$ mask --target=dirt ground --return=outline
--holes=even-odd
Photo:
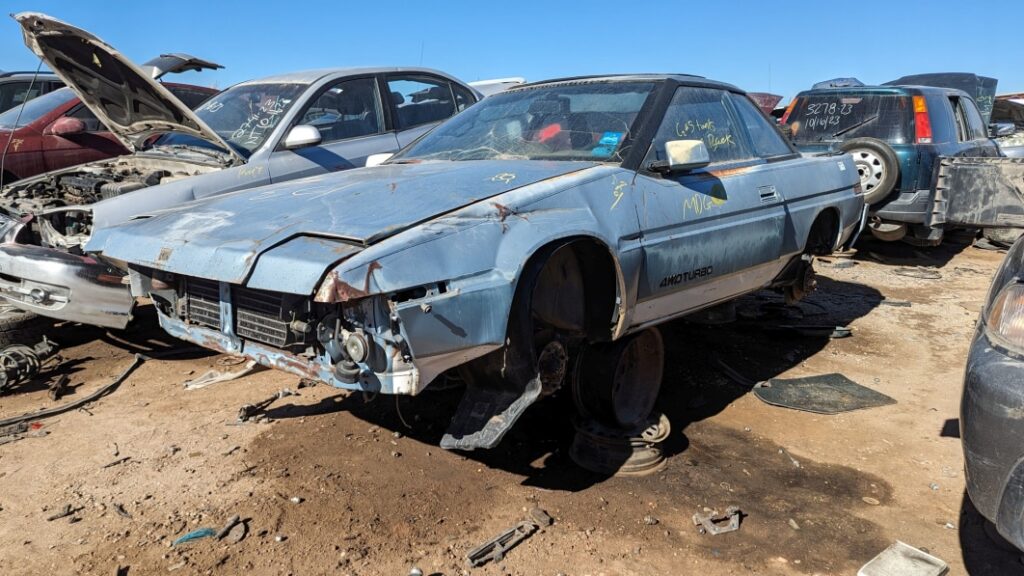
[[[298,378],[269,370],[197,390],[185,390],[182,383],[228,360],[202,351],[144,363],[115,391],[85,408],[44,420],[38,435],[0,446],[0,574],[374,574],[406,576],[414,565],[427,574],[537,575],[760,574],[855,574],[858,568],[897,539],[927,550],[950,564],[952,574],[1012,574],[1024,571],[1018,555],[996,547],[984,536],[982,523],[966,498],[957,417],[966,351],[988,284],[1003,255],[955,243],[934,250],[865,242],[852,267],[836,267],[832,258],[818,263],[819,290],[796,308],[782,311],[778,294],[765,293],[743,299],[737,323],[711,326],[676,321],[662,328],[669,351],[660,408],[671,420],[667,465],[659,472],[642,478],[601,477],[576,468],[566,455],[572,432],[568,394],[556,395],[532,406],[497,450],[454,454],[436,447],[461,393],[457,390],[427,392],[416,398],[366,397],[321,385],[298,389]],[[130,363],[134,352],[183,347],[144,319],[127,332],[110,333],[74,326],[57,327],[53,338],[67,346],[64,367],[74,388],[67,402],[103,386]],[[718,360],[752,381],[838,372],[897,400],[893,405],[828,416],[769,406],[722,372]],[[466,552],[519,521],[536,505],[556,520],[510,552],[502,562],[468,570]],[[738,505],[745,515],[740,531],[716,536],[698,534],[690,518],[705,507],[721,509]],[[42,384],[30,384],[0,397],[0,418],[53,406]],[[172,547],[172,541],[197,528],[219,529],[234,514],[245,520],[247,536],[237,544],[208,538]],[[286,387],[300,394],[274,403],[267,422],[236,424],[238,409]],[[790,335],[770,329],[783,322],[851,326],[854,336],[843,339]],[[941,280],[898,276],[895,269],[918,266],[936,270]],[[68,504],[74,515],[47,521]]]

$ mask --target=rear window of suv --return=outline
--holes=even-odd
[[[788,122],[792,129],[794,143],[831,142],[863,137],[875,138],[894,144],[912,142],[914,134],[912,102],[909,96],[893,94],[828,93],[799,95]]]

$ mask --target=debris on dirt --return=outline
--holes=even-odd
[[[787,451],[783,448],[779,448],[779,453],[787,457],[796,468],[801,468],[800,461],[795,458]]]
[[[215,536],[217,540],[221,540],[225,538],[235,526],[241,522],[241,519],[239,515],[233,515]]]
[[[531,519],[536,523],[538,527],[544,527],[551,526],[555,520],[544,510],[538,507],[533,507],[529,512]]]
[[[799,525],[795,519],[791,518],[788,518],[788,523],[791,528],[795,530],[799,530],[801,529]]]
[[[233,372],[224,372],[213,370],[208,371],[196,378],[185,382],[184,386],[186,390],[194,390],[204,388],[210,385],[214,384],[238,379],[258,370],[264,368],[254,360],[249,360],[240,370]]]
[[[491,561],[500,562],[506,553],[535,532],[539,527],[531,521],[523,521],[467,553],[467,559],[471,567],[479,567]]]
[[[237,445],[235,445],[226,451],[222,453],[222,456],[229,456],[235,452],[241,449],[241,446]]]
[[[251,404],[246,404],[239,409],[238,418],[238,422],[245,422],[251,419],[265,410],[276,401],[285,397],[292,396],[297,394],[286,388],[279,391],[273,395],[261,401]]]
[[[236,544],[242,541],[246,536],[248,532],[248,527],[246,521],[240,521],[232,527],[226,536],[224,540],[230,544]]]
[[[872,497],[866,496],[865,496],[861,498],[863,502],[867,503],[867,504],[872,506],[876,506],[880,505],[880,501],[877,499]]]
[[[245,356],[230,355],[226,355],[219,358],[216,362],[217,365],[227,367],[231,366],[235,366],[247,363],[250,360]]]
[[[71,516],[82,508],[75,508],[70,504],[66,504],[60,511],[46,518],[48,522]]]
[[[726,510],[724,514],[719,514],[716,509],[704,514],[696,512],[693,516],[693,522],[700,534],[706,534],[717,535],[738,530],[741,522],[742,513],[738,507],[734,506],[730,506]]]
[[[297,385],[297,389],[310,388],[317,386],[317,381],[311,379],[305,378],[301,378]]]
[[[767,328],[766,331],[783,331],[809,337],[828,337],[832,339],[840,339],[852,336],[852,329],[845,326],[819,325],[780,325]]]
[[[289,499],[289,501],[294,504],[299,504],[303,502],[305,500],[301,497],[297,496],[294,496]]]
[[[55,359],[59,362],[60,358],[57,354],[60,347],[44,337],[41,342],[33,346],[21,344],[13,344],[0,349],[0,390],[10,388],[33,379],[40,373],[43,368],[51,359]]]
[[[892,273],[897,275],[902,276],[920,279],[933,280],[941,279],[942,275],[938,272],[929,268],[921,266],[915,267],[906,267],[896,268],[892,270]]]
[[[895,404],[896,400],[884,394],[860,385],[841,374],[832,373],[818,376],[784,379],[777,378],[759,383],[753,388],[755,396],[767,404],[820,414],[834,414],[868,408]]]
[[[67,374],[62,374],[53,380],[48,387],[48,396],[53,402],[58,400],[67,392],[67,384],[69,383],[70,379]]]
[[[18,435],[27,432],[28,428],[28,424],[25,422],[20,422],[15,424],[14,424],[0,428],[0,437]]]
[[[190,532],[180,537],[172,542],[172,546],[177,546],[186,543],[205,538],[216,536],[216,531],[210,527],[205,527]]]
[[[880,304],[893,307],[911,307],[912,303],[908,301],[898,300],[885,299],[880,301]]]
[[[896,542],[863,566],[858,572],[858,576],[885,576],[896,574],[903,576],[941,576],[947,573],[949,568],[946,562],[921,550],[908,545],[900,541]]]
[[[113,507],[114,507],[115,512],[119,515],[128,519],[132,519],[132,516],[127,511],[121,503],[115,503]]]
[[[410,571],[409,576],[423,576],[423,571],[417,567],[413,567]]]
[[[276,540],[274,541],[280,543],[286,541],[288,537],[285,535],[276,535],[274,539]]]
[[[671,431],[670,422],[665,415],[656,412],[648,416],[647,420],[629,431],[608,427],[589,419],[578,419],[574,421],[576,433],[570,446],[569,457],[579,466],[594,473],[619,476],[637,476],[654,473],[662,468],[665,463],[665,457],[661,445],[668,437]]]
[[[131,459],[130,455],[125,457],[122,457],[117,459],[102,466],[101,468],[110,468],[121,464],[126,462]]]
[[[642,521],[644,525],[652,526],[660,523],[659,519],[651,515],[645,515]]]

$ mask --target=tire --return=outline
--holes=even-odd
[[[893,149],[885,143],[879,140],[871,138],[855,138],[842,143],[839,149],[852,155],[859,174],[864,194],[865,203],[870,205],[878,202],[890,194],[894,188],[899,176],[899,161]]]
[[[15,344],[33,345],[37,344],[52,325],[52,320],[30,312],[24,311],[9,305],[0,305],[0,348]]]

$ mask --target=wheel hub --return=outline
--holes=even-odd
[[[862,187],[865,193],[869,193],[879,186],[885,177],[885,167],[881,158],[869,150],[859,149],[855,149],[850,151],[859,175]]]

